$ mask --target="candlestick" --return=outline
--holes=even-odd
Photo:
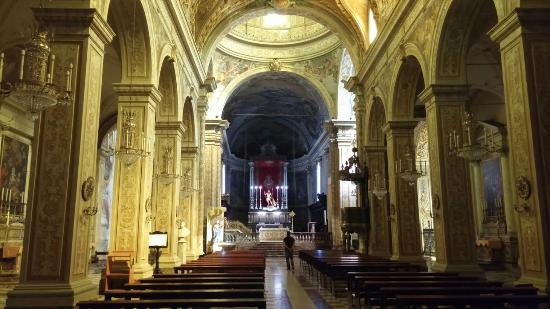
[[[25,49],[22,49],[21,52],[21,59],[20,66],[19,79],[22,80],[23,80],[24,71],[25,53],[26,53]]]
[[[4,52],[0,53],[0,83],[2,82],[3,78],[3,74],[4,58],[4,53],[2,53]]]
[[[449,132],[449,150],[451,150],[452,152],[453,148],[453,137],[451,132]]]
[[[66,91],[69,92],[70,90],[70,81],[69,83],[70,77],[70,73],[68,69],[65,73],[66,81]]]
[[[72,89],[72,77],[73,69],[73,65],[74,64],[70,63],[69,68],[69,75],[68,86],[68,90],[66,91],[70,92]]]
[[[472,145],[470,132],[470,128],[468,127],[466,127],[466,133],[467,137],[468,145]]]
[[[50,59],[50,69],[48,82],[51,84],[52,84],[53,80],[54,71],[55,59],[55,55],[53,54],[51,54]]]
[[[487,147],[487,129],[485,128],[483,128],[484,134],[484,146]]]

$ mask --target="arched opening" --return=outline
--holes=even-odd
[[[280,212],[282,216],[290,211],[295,211],[294,231],[307,231],[307,224],[311,216],[308,210],[308,206],[318,201],[317,184],[321,193],[326,195],[326,183],[316,179],[326,175],[326,166],[322,161],[325,139],[323,124],[328,118],[328,110],[320,94],[313,85],[299,75],[286,72],[270,72],[258,74],[240,85],[231,95],[223,111],[222,118],[231,122],[225,134],[223,160],[227,167],[226,171],[229,197],[228,206],[228,215],[230,220],[237,220],[257,231],[261,227],[280,225],[291,228],[288,221],[280,222],[273,218],[270,222],[251,222],[251,214],[260,216],[264,212]],[[319,229],[323,228],[323,222],[319,222]],[[321,171],[316,172],[317,165]],[[267,199],[265,194],[272,195]]]

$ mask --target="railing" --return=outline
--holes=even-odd
[[[331,234],[329,233],[322,233],[302,232],[292,232],[291,234],[295,239],[297,241],[313,242],[320,241],[330,241],[331,239]]]

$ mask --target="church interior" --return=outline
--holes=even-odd
[[[550,128],[550,0],[1,0],[0,15],[0,308],[195,308],[226,307],[279,308],[491,308],[542,308],[550,305]]]

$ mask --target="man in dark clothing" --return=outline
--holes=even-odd
[[[292,268],[292,270],[294,270],[293,251],[295,240],[291,235],[290,230],[288,233],[287,231],[287,236],[283,239],[284,245],[285,257],[288,271]]]

